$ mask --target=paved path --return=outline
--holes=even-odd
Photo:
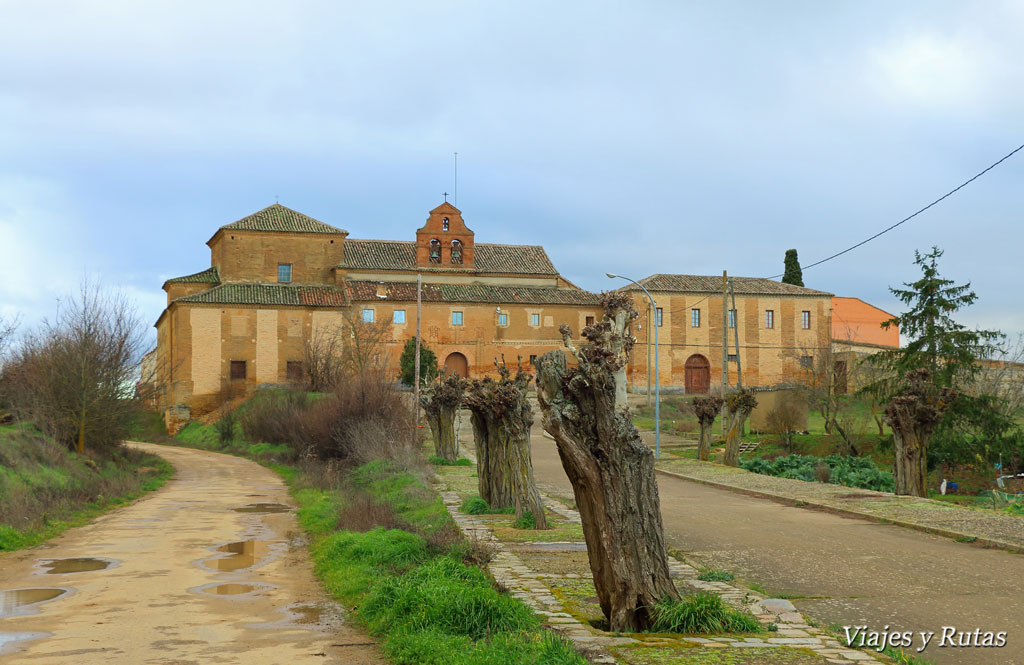
[[[936,631],[936,639],[923,655],[939,664],[1024,665],[1024,556],[999,550],[988,550],[908,529],[789,506],[659,474],[658,480],[668,546],[681,550],[712,567],[729,570],[748,583],[760,585],[772,595],[785,594],[808,596],[794,601],[799,609],[823,624],[868,624],[879,631],[888,624],[895,631]],[[534,471],[539,488],[550,495],[571,497],[571,487],[558,459],[555,443],[541,433],[539,413],[532,435]],[[944,626],[953,626],[960,631],[1008,631],[1008,645],[1003,648],[935,648]]]
[[[340,611],[317,586],[293,513],[239,513],[232,509],[256,503],[291,504],[285,486],[274,473],[248,460],[203,451],[147,444],[133,444],[165,457],[176,468],[176,476],[157,492],[38,547],[0,557],[0,591],[32,587],[60,587],[69,593],[31,608],[37,613],[0,618],[0,644],[17,651],[0,655],[0,664],[200,665],[237,663],[246,665],[343,663],[357,665],[383,662],[365,636],[341,622]],[[47,575],[40,566],[47,558],[98,557],[113,559],[117,566],[106,570]],[[33,635],[39,639],[11,643],[10,634]],[[221,585],[253,585],[256,589],[245,593],[219,595],[223,592],[247,591],[246,587]],[[10,603],[0,602],[0,616],[11,613]]]

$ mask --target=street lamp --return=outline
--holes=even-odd
[[[649,299],[654,313],[654,333],[655,376],[654,380],[655,386],[655,426],[656,458],[660,458],[660,396],[658,350],[658,324],[657,309],[653,298],[646,288],[634,280],[624,276],[615,274],[609,272],[605,274],[610,278],[621,278],[631,282],[643,290]]]

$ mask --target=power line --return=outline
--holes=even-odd
[[[932,202],[896,223],[862,241],[824,259],[803,267],[802,270],[806,270],[824,263],[860,247],[894,229],[910,220],[941,202],[1011,157],[1024,148],[1024,143],[1004,156],[1000,159],[958,186]],[[783,273],[766,278],[771,279],[783,276]]]

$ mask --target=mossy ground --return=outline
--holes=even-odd
[[[687,646],[666,643],[655,645],[642,644],[619,647],[612,650],[617,660],[624,665],[825,665],[828,660],[810,650],[774,647],[730,648],[726,647]]]

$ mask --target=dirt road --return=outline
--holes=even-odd
[[[53,600],[19,607],[19,602],[38,599],[59,591],[0,595],[0,650],[0,664],[208,665],[213,664],[278,665],[340,663],[356,665],[384,662],[366,636],[345,624],[339,609],[317,587],[284,484],[274,473],[254,463],[234,457],[183,448],[134,444],[165,457],[176,468],[176,477],[154,494],[38,547],[0,557],[0,591],[33,588],[68,590]],[[53,574],[47,570],[94,568],[109,564],[110,568]],[[85,557],[94,560],[69,563],[49,560]],[[13,637],[37,638],[14,642]]]
[[[937,634],[923,656],[938,664],[1024,665],[1024,555],[984,549],[906,529],[779,504],[661,475],[657,476],[668,545],[710,566],[732,572],[748,584],[762,585],[769,593],[807,596],[793,600],[799,609],[823,624],[866,624],[877,630],[933,631]],[[532,445],[535,474],[539,488],[550,495],[572,497],[572,491],[552,441],[541,434],[539,422],[533,428]],[[946,625],[961,631],[985,631],[1008,631],[1006,647],[936,647]]]

